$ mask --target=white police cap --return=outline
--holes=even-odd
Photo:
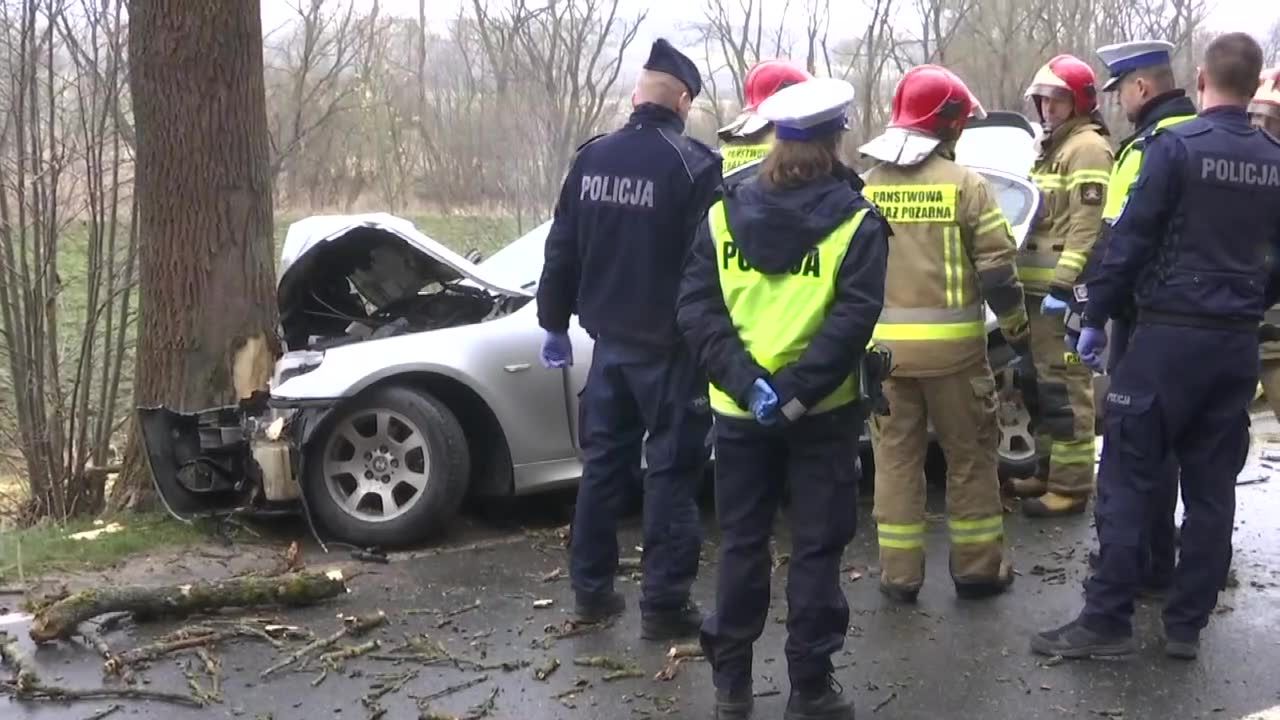
[[[815,78],[783,89],[766,99],[759,107],[757,111],[760,116],[774,124],[776,137],[782,140],[806,141],[844,130],[848,127],[847,108],[854,99],[854,88],[849,82],[833,78]]]
[[[1102,91],[1111,91],[1116,89],[1124,75],[1136,70],[1148,67],[1171,64],[1171,55],[1175,45],[1171,43],[1159,40],[1141,40],[1104,46],[1097,49],[1096,54],[1105,65],[1111,77],[1102,87]]]

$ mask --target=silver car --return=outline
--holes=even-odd
[[[420,232],[409,221],[385,214],[309,217],[288,228],[277,292],[285,354],[278,360],[269,390],[232,406],[181,414],[163,407],[138,409],[155,485],[167,509],[179,518],[233,512],[260,514],[304,512],[321,537],[363,546],[390,546],[423,541],[444,530],[466,496],[516,496],[574,486],[582,471],[576,432],[579,400],[591,359],[592,341],[575,322],[570,329],[576,363],[566,370],[544,369],[538,361],[542,339],[534,299],[549,222],[532,230],[483,262],[474,263]],[[985,126],[966,132],[959,158],[981,171],[992,183],[1021,243],[1040,201],[1017,149],[1030,146],[1031,128],[1021,116],[993,114]],[[1034,468],[1035,450],[1024,408],[1005,383],[1001,413],[1003,470],[1016,475]],[[989,313],[988,324],[993,363],[1001,368],[1011,357]]]

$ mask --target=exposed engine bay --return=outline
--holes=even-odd
[[[358,342],[483,322],[507,315],[523,306],[530,298],[494,293],[466,281],[453,268],[421,253],[397,234],[378,227],[356,227],[335,238],[310,248],[290,266],[280,281],[278,298],[285,343],[289,350],[322,350]]]

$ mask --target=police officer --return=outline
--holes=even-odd
[[[1073,353],[1078,341],[1079,321],[1087,294],[1087,280],[1097,274],[1108,245],[1111,226],[1119,215],[1139,172],[1145,147],[1155,133],[1195,118],[1196,108],[1184,90],[1177,88],[1171,63],[1172,43],[1156,40],[1144,40],[1101,47],[1096,52],[1112,76],[1103,87],[1103,92],[1115,92],[1127,119],[1134,124],[1135,132],[1120,143],[1109,181],[1100,236],[1077,282],[1067,315],[1067,349]],[[1166,591],[1171,583],[1176,559],[1176,528],[1174,516],[1177,502],[1177,466],[1171,453],[1165,460],[1162,472],[1170,478],[1161,485],[1168,489],[1161,511],[1152,514],[1153,524],[1146,535],[1150,545],[1144,558],[1142,588],[1144,596],[1156,597]],[[1108,371],[1112,371],[1125,353],[1136,309],[1130,304],[1111,321],[1111,346],[1108,355]]]
[[[725,188],[725,198],[710,209],[686,266],[678,313],[680,328],[711,376],[711,406],[716,415],[716,507],[722,536],[715,611],[703,625],[702,645],[713,669],[718,719],[747,718],[752,706],[752,646],[766,624],[770,601],[770,535],[784,486],[789,486],[792,551],[787,583],[788,633],[786,648],[791,691],[784,717],[788,720],[852,720],[855,711],[834,679],[831,656],[842,647],[849,625],[849,609],[839,581],[843,550],[854,535],[858,480],[857,439],[866,413],[859,402],[859,367],[882,306],[888,229],[886,223],[860,193],[861,181],[838,157],[853,88],[836,79],[815,79],[781,91],[761,104],[758,112],[776,126],[776,141],[755,177]]]
[[[1133,648],[1131,620],[1146,532],[1166,490],[1161,460],[1172,450],[1181,469],[1181,492],[1187,511],[1174,585],[1163,612],[1168,656],[1193,659],[1230,565],[1235,483],[1249,447],[1249,409],[1257,381],[1258,326],[1264,312],[1280,295],[1276,256],[1280,241],[1280,141],[1250,127],[1245,109],[1257,85],[1262,59],[1260,47],[1244,32],[1217,37],[1207,47],[1198,80],[1203,110],[1196,119],[1164,129],[1148,142],[1139,176],[1115,225],[1099,275],[1090,281],[1078,350],[1085,364],[1098,369],[1107,343],[1104,325],[1136,296],[1137,322],[1127,352],[1116,368],[1105,401],[1105,436],[1097,512],[1100,555],[1097,569],[1085,584],[1086,606],[1075,621],[1032,638],[1034,652],[1071,657],[1128,654]]]
[[[1011,346],[1023,357],[1031,356],[1025,296],[1015,268],[1016,247],[1009,224],[984,178],[954,162],[954,145],[971,114],[985,114],[965,84],[952,72],[936,65],[923,65],[908,71],[895,90],[890,128],[859,151],[882,162],[867,173],[865,194],[889,220],[895,236],[890,248],[884,307],[873,337],[890,348],[895,366],[883,388],[891,413],[871,419],[876,464],[875,511],[880,551],[881,591],[892,598],[913,603],[925,577],[925,495],[924,460],[930,421],[947,459],[948,524],[951,540],[950,570],[958,594],[967,597],[994,595],[1007,590],[1014,577],[1004,549],[1003,514],[997,471],[998,434],[995,384],[987,353],[983,300],[992,307]]]
[[[745,106],[739,116],[717,132],[721,141],[720,151],[723,156],[723,170],[726,182],[736,182],[752,174],[773,144],[773,126],[756,111],[763,101],[783,88],[812,79],[812,75],[803,68],[787,60],[772,59],[759,62],[749,70],[744,83]]]
[[[1269,308],[1266,314],[1267,337],[1261,345],[1261,381],[1268,403],[1276,416],[1280,420],[1280,340],[1273,337],[1280,334],[1280,307]],[[1254,126],[1268,132],[1275,137],[1280,138],[1280,66],[1266,70],[1261,76],[1259,86],[1248,108],[1251,120]]]
[[[1084,267],[1099,232],[1112,159],[1106,128],[1099,115],[1095,74],[1086,63],[1070,55],[1057,55],[1038,71],[1026,93],[1033,101],[1047,132],[1031,176],[1042,192],[1043,202],[1038,219],[1017,259],[1018,270],[1027,292],[1033,351],[1037,372],[1041,418],[1038,444],[1046,461],[1037,477],[1014,480],[1014,493],[1025,498],[1023,512],[1031,517],[1050,517],[1082,513],[1093,490],[1095,448],[1092,375],[1073,353],[1064,353],[1064,312],[1078,274]]]
[[[647,430],[647,474],[645,479],[642,635],[652,640],[695,635],[702,619],[688,595],[698,567],[701,533],[694,493],[709,457],[705,442],[712,420],[706,405],[705,378],[680,338],[674,319],[681,265],[699,221],[717,194],[721,179],[720,159],[713,149],[682,135],[690,108],[702,85],[696,66],[663,39],[656,40],[633,93],[634,111],[624,128],[593,140],[579,149],[563,186],[545,247],[545,264],[537,295],[539,324],[547,331],[542,351],[543,364],[554,369],[572,364],[573,356],[567,332],[570,314],[576,312],[582,327],[595,339],[593,360],[582,397],[581,442],[585,460],[571,537],[571,573],[579,622],[594,622],[622,612],[625,602],[612,586],[618,559],[616,531],[620,499],[633,479]]]

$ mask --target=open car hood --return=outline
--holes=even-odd
[[[311,296],[320,296],[335,314],[347,313],[360,301],[350,295],[352,289],[374,312],[413,297],[427,287],[461,281],[494,294],[516,297],[532,297],[531,292],[511,284],[508,276],[478,266],[420,231],[408,220],[385,213],[350,215],[315,215],[293,223],[288,230],[281,256],[281,272],[277,287],[277,300],[284,329],[289,335],[291,325],[296,323],[302,306]]]
[[[1033,167],[1037,153],[1037,138],[1035,128],[1029,120],[1020,113],[1005,111],[991,111],[985,119],[971,119],[956,144],[956,162],[972,168],[989,168],[1025,178]]]

